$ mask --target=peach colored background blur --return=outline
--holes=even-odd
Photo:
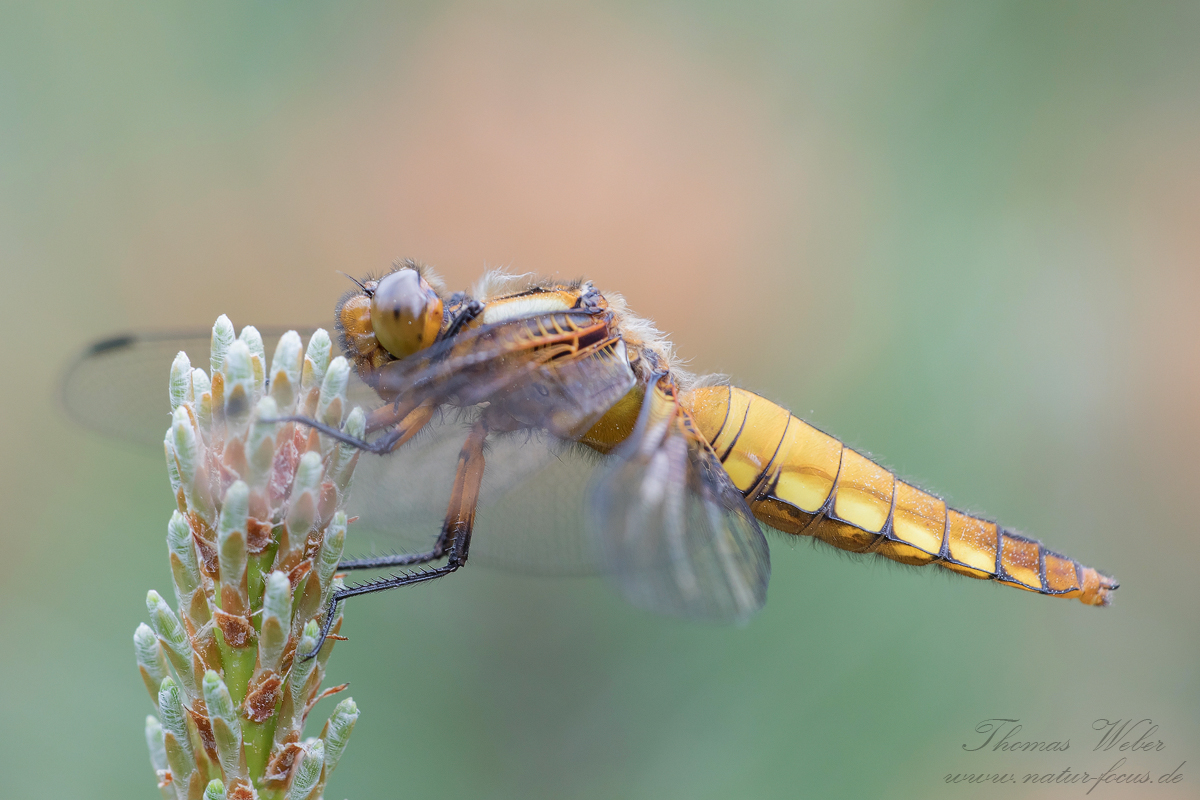
[[[466,288],[486,266],[590,278],[668,330],[695,370],[726,372],[965,507],[992,515],[1122,579],[1115,606],[1104,611],[774,541],[769,607],[746,629],[716,629],[642,615],[594,580],[537,580],[478,569],[422,590],[359,601],[346,618],[352,642],[334,658],[364,713],[330,796],[535,797],[1012,797],[1013,789],[946,786],[946,773],[1107,768],[1089,725],[1098,717],[1153,717],[1168,748],[1135,761],[1157,776],[1188,760],[1176,787],[1098,787],[1094,797],[1194,797],[1200,782],[1197,488],[1200,476],[1200,8],[1193,4],[1045,3],[653,4],[590,3],[128,4],[20,3],[0,11],[0,334],[8,347],[0,420],[0,600],[0,770],[9,796],[155,797],[140,731],[147,706],[129,648],[147,587],[166,588],[162,535],[171,504],[159,455],[135,453],[71,426],[55,406],[56,380],[71,354],[92,338],[125,328],[206,327],[222,311],[239,324],[326,323],[346,280],[408,255],[435,265],[453,288]],[[1070,758],[962,751],[980,719],[1018,716],[1038,738],[1071,737]],[[1070,797],[1081,790],[1053,786],[1019,796]]]

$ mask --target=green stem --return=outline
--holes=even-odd
[[[257,648],[254,644],[241,648],[235,648],[228,645],[220,628],[216,627],[215,634],[223,666],[223,678],[234,702],[239,705],[245,700],[249,682],[252,676],[257,657]]]
[[[248,772],[252,779],[256,781],[260,780],[265,772],[271,749],[276,725],[277,717],[274,715],[260,723],[243,719],[243,740]]]

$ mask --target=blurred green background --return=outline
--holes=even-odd
[[[1164,750],[1131,756],[1125,771],[1161,774],[1188,760],[1175,786],[1099,786],[1092,797],[1194,798],[1200,784],[1200,697],[1196,506],[1200,487],[1200,7],[1197,3],[593,3],[17,3],[0,9],[0,331],[8,358],[0,401],[0,603],[0,771],[6,797],[156,797],[141,729],[150,705],[134,668],[131,640],[148,588],[169,589],[163,538],[172,503],[160,454],[129,451],[68,424],[55,403],[56,380],[71,354],[89,340],[120,329],[207,326],[224,311],[239,325],[326,322],[346,280],[408,255],[436,265],[451,286],[465,288],[487,265],[592,279],[668,330],[695,370],[726,372],[958,504],[995,517],[1122,579],[1114,607],[1105,610],[773,540],[774,576],[767,609],[744,629],[704,627],[635,611],[599,580],[526,578],[475,567],[435,585],[354,601],[330,678],[348,681],[363,714],[329,797],[1055,797],[1082,795],[1083,788],[952,787],[946,773],[1106,770],[1119,756],[1095,751],[1094,719],[1154,719]],[[1070,739],[1068,754],[963,752],[987,717],[1020,718],[1025,739]]]

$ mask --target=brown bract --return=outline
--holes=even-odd
[[[216,579],[219,575],[219,566],[217,550],[215,546],[216,536],[214,531],[197,513],[189,511],[187,518],[192,535],[193,542],[200,560],[200,567],[203,574],[210,578]]]
[[[282,680],[281,676],[273,671],[267,670],[258,676],[250,687],[243,708],[243,712],[247,718],[255,722],[264,722],[273,714],[280,695]]]
[[[227,800],[252,800],[255,796],[252,788],[240,779],[236,779],[231,785],[226,787],[226,796]]]
[[[213,617],[216,624],[220,629],[227,644],[234,648],[245,648],[252,642],[254,635],[254,628],[246,617],[230,614],[218,608],[213,608]]]
[[[286,740],[278,744],[274,754],[268,766],[264,781],[268,783],[280,783],[286,780],[295,762],[296,757],[304,749],[298,744],[299,734],[293,731],[289,733]]]
[[[271,543],[272,527],[269,523],[249,516],[247,523],[247,551],[251,554],[260,554]]]
[[[204,749],[212,761],[218,762],[218,756],[216,743],[212,728],[211,721],[207,715],[206,707],[203,700],[197,699],[193,707],[184,707],[187,714],[195,725]]]
[[[313,697],[306,707],[304,712],[306,717],[316,704],[327,697],[331,697],[344,691],[349,687],[347,682],[342,684],[328,688]],[[345,640],[345,637],[331,635],[329,638],[340,640]]]

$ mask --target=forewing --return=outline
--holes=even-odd
[[[612,461],[594,485],[590,500],[594,545],[605,567],[632,603],[658,612],[717,621],[743,621],[764,605],[770,569],[768,546],[757,521],[708,445],[677,416],[648,423],[646,409],[636,431],[613,455]]]
[[[542,429],[561,439],[574,440],[583,434],[636,385],[636,378],[630,367],[624,343],[619,339],[613,339],[597,347],[590,348],[568,358],[559,358],[543,364],[520,381],[514,381],[509,389],[493,399],[506,414],[530,430]]]
[[[429,400],[466,406],[492,400],[521,383],[533,380],[541,368],[561,356],[573,356],[571,343],[593,334],[606,338],[607,322],[601,317],[583,310],[509,320],[472,329],[440,342],[405,359],[389,363],[380,369],[375,378],[378,393],[389,400],[398,399],[407,407]]]
[[[61,388],[61,399],[69,415],[85,427],[117,439],[161,449],[164,433],[170,424],[170,403],[168,393],[168,380],[172,361],[180,350],[187,351],[197,366],[208,367],[209,333],[197,332],[193,334],[170,335],[142,334],[114,336],[94,343],[76,357],[64,373]]]

